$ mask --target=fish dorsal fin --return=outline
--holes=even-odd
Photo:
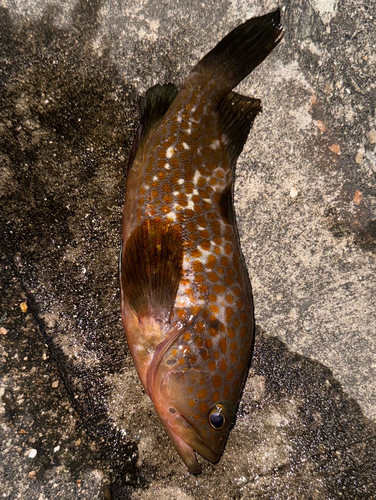
[[[221,128],[228,140],[227,149],[230,155],[231,161],[234,165],[243,148],[255,118],[262,109],[260,100],[243,96],[234,92],[230,92],[220,103],[219,110],[221,124]]]
[[[146,317],[151,317],[164,323],[170,321],[171,313],[173,309],[179,284],[182,274],[183,246],[180,228],[159,219],[151,219],[143,222],[134,230],[125,245],[121,267],[121,283],[123,292],[126,296],[132,309],[139,318]]]
[[[177,90],[173,84],[169,83],[162,86],[158,84],[148,89],[144,97],[141,97],[139,102],[141,115],[141,122],[146,133],[149,131],[153,124],[163,117],[166,112],[173,101],[177,94]]]
[[[161,85],[158,84],[148,89],[144,97],[139,98],[140,116],[140,122],[130,153],[128,164],[128,168],[131,166],[142,141],[144,140],[152,126],[163,117],[177,94],[177,90],[172,83]]]

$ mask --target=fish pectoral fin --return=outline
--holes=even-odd
[[[161,85],[158,84],[148,89],[144,97],[140,98],[141,123],[143,124],[145,133],[147,133],[153,125],[155,123],[164,116],[164,115],[173,101],[177,94],[177,90],[172,83]]]
[[[163,322],[170,320],[175,301],[178,288],[182,274],[183,252],[183,245],[181,233],[179,228],[159,219],[151,219],[143,222],[134,230],[125,245],[121,265],[121,285],[123,294],[128,299],[130,307],[139,318],[146,317],[152,317]]]
[[[235,167],[235,163],[243,148],[255,118],[262,109],[260,100],[243,96],[234,92],[230,92],[221,102],[219,109],[220,120],[222,130],[227,138],[228,142],[226,147],[231,159],[232,166]]]

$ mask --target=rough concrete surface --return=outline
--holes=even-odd
[[[263,108],[238,163],[235,199],[242,246],[253,286],[257,332],[253,360],[236,419],[223,456],[215,466],[202,459],[203,474],[190,477],[173,448],[137,378],[124,338],[120,319],[117,262],[127,158],[138,122],[137,97],[153,84],[172,81],[178,88],[193,65],[231,29],[246,19],[274,9],[276,2],[234,0],[201,2],[146,0],[0,0],[0,137],[1,253],[0,368],[0,498],[37,500],[52,499],[362,499],[376,499],[376,349],[375,266],[376,242],[376,3],[365,0],[291,0],[283,4],[284,41],[237,90],[262,100]]]

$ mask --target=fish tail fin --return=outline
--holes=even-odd
[[[283,35],[282,27],[280,24],[280,11],[279,9],[274,12],[258,17],[250,19],[232,31],[221,41],[196,65],[191,74],[193,78],[198,76],[197,73],[204,78],[208,78],[208,84],[215,80],[216,89],[220,95],[217,97],[222,98],[226,95],[235,87],[263,61],[282,39]]]

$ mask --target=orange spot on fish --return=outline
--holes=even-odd
[[[220,393],[218,391],[214,391],[212,395],[212,399],[213,403],[217,403],[220,399]]]
[[[196,218],[197,224],[201,227],[205,227],[207,226],[207,222],[204,216],[199,216]]]
[[[232,295],[227,294],[225,297],[226,302],[229,302],[227,303],[232,304],[234,301],[234,299]]]
[[[183,340],[185,341],[189,341],[191,337],[191,334],[189,332],[185,332],[182,337]]]
[[[215,314],[219,314],[219,307],[216,305],[210,305],[210,307],[211,311]]]
[[[216,336],[218,333],[217,329],[213,327],[210,327],[209,330],[208,329],[210,335],[212,336]]]
[[[210,349],[213,345],[213,342],[211,338],[206,338],[205,341],[206,347]]]
[[[219,280],[219,279],[218,275],[214,272],[213,273],[212,271],[207,274],[209,280],[213,282],[218,282]]]
[[[177,312],[177,317],[178,315],[179,319],[184,320],[186,319],[186,311],[182,309],[179,309]]]
[[[205,388],[198,391],[197,396],[199,399],[203,399],[207,397],[207,389]]]
[[[238,360],[238,358],[236,354],[232,353],[230,355],[230,360],[232,363],[236,363]]]
[[[206,180],[204,177],[200,177],[197,182],[197,186],[200,188],[204,187],[205,186],[207,181]]]
[[[230,243],[226,243],[225,247],[224,248],[225,253],[228,255],[230,255],[232,252],[232,245]]]
[[[213,233],[215,236],[219,236],[221,233],[221,228],[220,224],[218,220],[215,220],[211,222],[211,226]]]
[[[240,331],[240,337],[245,338],[247,335],[247,329],[244,327],[242,327]]]
[[[241,321],[244,323],[248,322],[247,321],[247,316],[245,312],[242,312],[240,315]]]
[[[200,247],[205,250],[209,250],[211,246],[211,245],[210,241],[203,241],[200,243]]]
[[[230,349],[233,350],[237,350],[237,343],[238,342],[234,341],[230,343]]]
[[[204,270],[203,264],[199,261],[197,261],[199,260],[193,261],[192,266],[194,272],[200,273],[198,272],[203,272]]]
[[[213,371],[216,370],[216,362],[214,361],[209,361],[208,364],[208,368]]]
[[[219,346],[221,350],[222,353],[225,354],[226,354],[227,350],[227,342],[225,337],[223,338],[219,341]]]
[[[188,403],[189,407],[193,408],[196,404],[195,400],[191,399],[188,401]]]
[[[203,333],[205,331],[205,327],[203,322],[199,322],[195,324],[194,329],[195,331],[199,333]]]
[[[225,372],[227,369],[227,364],[225,360],[224,359],[222,360],[221,361],[219,365],[220,370],[223,372]]]
[[[225,386],[223,391],[223,395],[224,399],[227,399],[229,395],[230,391],[229,387],[227,386]]]
[[[230,322],[232,317],[234,314],[234,310],[230,307],[226,307],[225,314],[225,318],[228,323]]]
[[[233,285],[234,281],[234,278],[231,276],[227,276],[225,279],[225,281],[226,285],[230,286]]]
[[[213,255],[209,255],[207,260],[206,267],[213,269],[216,265],[217,258]]]
[[[230,338],[234,338],[235,336],[235,330],[233,328],[229,327],[227,331],[228,337]]]
[[[181,193],[180,193],[177,198],[179,203],[182,207],[186,207],[188,204],[188,200],[185,194]]]
[[[211,301],[212,303],[216,302],[217,298],[217,296],[213,294],[210,294],[208,298],[210,303]]]
[[[195,343],[199,348],[203,347],[203,340],[201,336],[196,336],[195,339]]]
[[[220,376],[216,375],[214,375],[212,379],[212,381],[213,387],[217,388],[221,387],[222,384],[222,380]]]
[[[226,288],[222,285],[215,284],[212,288],[214,293],[220,294],[225,292]]]
[[[167,194],[163,196],[163,199],[164,203],[168,204],[172,204],[173,200],[173,196],[169,194]]]
[[[207,413],[207,412],[209,409],[208,405],[205,403],[200,403],[199,406],[199,411],[203,413]]]
[[[231,369],[231,371],[230,369],[226,375],[226,380],[230,381],[231,380],[234,378],[234,370]]]
[[[201,357],[205,362],[208,358],[209,360],[210,355],[208,351],[205,349],[200,352]]]

